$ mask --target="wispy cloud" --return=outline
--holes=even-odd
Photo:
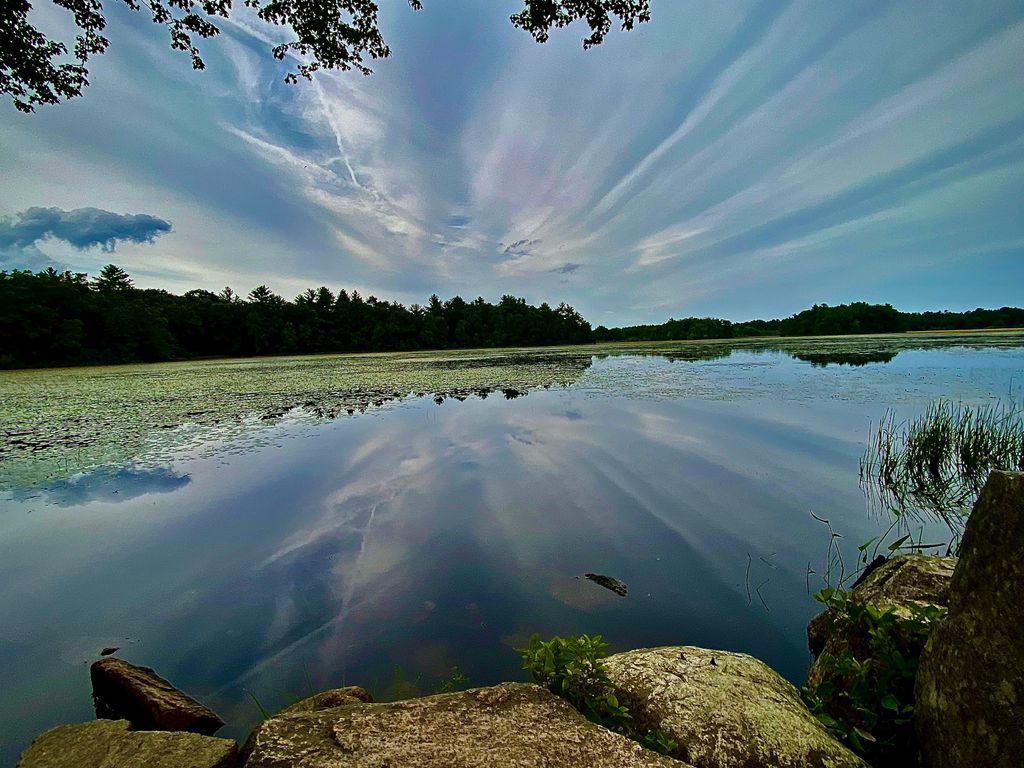
[[[287,290],[304,282],[349,286],[410,302],[429,295],[518,293],[536,301],[570,301],[597,323],[650,321],[688,314],[783,315],[813,302],[877,298],[912,308],[1011,303],[1010,286],[1024,280],[1024,260],[1006,257],[1024,237],[1024,222],[1012,202],[1024,196],[1024,7],[1013,0],[999,0],[957,9],[902,0],[826,4],[805,0],[711,0],[657,5],[652,23],[585,53],[559,37],[540,47],[487,11],[436,5],[428,13],[381,16],[395,57],[378,63],[373,77],[327,73],[292,88],[281,83],[286,66],[265,55],[277,32],[245,11],[206,47],[209,69],[200,76],[188,71],[156,33],[132,31],[107,59],[132,77],[96,78],[73,121],[69,107],[40,111],[29,124],[21,115],[0,114],[5,147],[0,208],[10,231],[28,205],[125,209],[126,202],[175,222],[175,235],[146,250],[154,281],[178,270],[178,287],[218,287],[233,273]],[[68,257],[139,241],[84,234],[60,241],[60,222],[18,234],[19,242],[39,231]],[[13,261],[41,263],[37,238],[18,250]],[[909,283],[903,263],[928,276]],[[71,168],[79,182],[73,190],[65,183]]]

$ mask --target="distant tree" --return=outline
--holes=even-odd
[[[183,295],[184,298],[196,301],[215,302],[220,300],[219,296],[207,290],[201,289],[193,289],[185,292]]]
[[[313,304],[316,299],[316,293],[314,289],[310,288],[297,296],[295,300],[295,304],[302,306],[308,306]]]
[[[328,311],[333,307],[335,299],[334,295],[330,289],[322,285],[316,292],[315,303],[318,309],[323,312]]]
[[[101,0],[52,0],[71,13],[78,31],[70,53],[67,43],[47,36],[28,19],[32,4],[26,0],[4,0],[0,5],[0,92],[11,96],[16,109],[30,113],[39,104],[54,104],[80,95],[89,82],[88,62],[91,56],[104,53],[110,44],[104,33],[106,21]],[[275,45],[270,52],[279,61],[291,56],[298,63],[285,79],[292,84],[300,77],[308,79],[320,69],[371,72],[364,60],[386,58],[391,52],[378,29],[378,5],[372,0],[244,0],[262,21],[290,29],[294,39]],[[524,0],[525,8],[510,17],[513,24],[531,34],[538,42],[546,42],[550,31],[584,19],[592,33],[583,40],[584,49],[600,43],[611,29],[614,17],[625,31],[650,18],[649,0]],[[232,11],[231,0],[122,0],[131,10],[147,9],[153,22],[166,26],[172,48],[189,54],[194,69],[205,69],[195,38],[210,38],[220,33],[215,19],[227,19]],[[406,0],[415,11],[422,7],[422,0]]]
[[[129,290],[133,287],[133,283],[128,273],[119,267],[113,264],[108,264],[101,269],[100,275],[94,281],[94,285],[97,290],[101,292],[124,291]]]
[[[272,291],[268,286],[262,284],[251,290],[248,297],[250,302],[258,304],[270,304],[284,301]]]

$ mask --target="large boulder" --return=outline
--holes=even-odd
[[[341,688],[327,690],[305,699],[299,701],[281,710],[280,715],[287,714],[318,711],[334,708],[339,706],[374,702],[372,697],[364,688],[357,686],[350,686]]]
[[[130,731],[127,720],[98,720],[81,724],[56,726],[37,737],[22,755],[17,768],[235,768],[238,760],[237,744],[233,741],[184,732]]]
[[[91,668],[93,695],[97,717],[107,719],[126,719],[137,730],[187,731],[210,736],[224,725],[224,721],[208,708],[179,690],[149,668],[137,666],[117,658],[109,657],[95,662]]]
[[[384,704],[356,703],[325,709],[279,715],[257,726],[246,746],[246,768],[485,768],[579,768],[667,768],[681,763],[645,749],[638,744],[586,720],[566,702],[534,684],[507,683],[496,686]]]
[[[912,618],[912,608],[933,605],[943,608],[947,606],[950,585],[957,559],[953,558],[912,554],[892,558],[877,567],[850,591],[850,599],[860,604],[871,605],[882,611],[892,609],[899,618]],[[809,650],[815,658],[808,675],[808,686],[814,688],[826,677],[822,658],[826,656],[836,658],[848,652],[860,659],[868,657],[868,634],[862,626],[853,626],[836,617],[834,609],[828,609],[812,619],[807,628]],[[923,648],[918,640],[909,636],[903,639],[905,655],[919,656]]]
[[[629,651],[606,658],[605,666],[619,702],[629,708],[640,731],[660,730],[679,744],[673,755],[700,768],[865,768],[866,764],[830,735],[804,705],[796,688],[765,664],[749,655],[684,646]]]
[[[948,617],[932,631],[922,657],[916,681],[915,725],[923,757],[932,768],[967,766],[1005,767],[1021,765],[1024,755],[1024,612],[1021,607],[1024,588],[1024,473],[992,472],[967,523],[960,550],[960,559],[951,582]]]

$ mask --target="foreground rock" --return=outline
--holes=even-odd
[[[850,598],[861,604],[870,604],[883,611],[892,608],[900,618],[911,618],[911,606],[922,607],[930,605],[946,608],[956,559],[914,554],[896,557],[888,560],[875,569],[851,591]],[[838,657],[847,652],[860,659],[868,658],[868,637],[865,629],[848,625],[837,619],[831,608],[812,619],[807,628],[809,650],[816,657],[808,676],[808,687],[814,687],[824,680],[825,674],[821,660],[823,656]],[[904,655],[917,657],[922,651],[921,644],[908,637],[904,641]]]
[[[319,711],[345,705],[350,705],[373,702],[372,696],[363,688],[356,686],[349,686],[325,691],[291,705],[282,710],[279,715]]]
[[[952,768],[956,766],[1019,766],[1024,758],[1024,613],[1020,607],[1024,588],[1024,473],[993,472],[969,518],[961,546],[961,556],[952,580],[947,618],[931,633],[917,674],[915,724],[922,753],[931,768]]]
[[[641,731],[659,729],[679,744],[674,755],[700,768],[863,768],[867,765],[831,736],[805,707],[796,688],[768,666],[748,655],[683,646],[630,651],[609,657],[604,663],[620,703],[628,707]]]
[[[124,720],[99,720],[81,724],[57,726],[37,737],[24,753],[17,768],[235,768],[238,760],[237,746],[234,741],[181,732],[129,731],[129,723]]]
[[[108,719],[126,719],[137,730],[188,731],[208,736],[214,733],[225,724],[214,712],[176,688],[149,668],[136,666],[120,659],[108,657],[95,662],[91,668],[93,695],[97,717]]]
[[[578,768],[647,768],[679,766],[678,762],[645,749],[634,742],[587,721],[567,703],[537,685],[508,683],[502,685],[385,704],[354,703],[332,708],[280,715],[259,725],[246,744],[246,768],[524,768]]]

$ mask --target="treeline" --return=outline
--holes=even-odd
[[[739,323],[713,318],[672,319],[660,325],[644,325],[609,329],[599,325],[593,332],[594,341],[641,341],[686,340],[717,338],[723,339],[758,336],[793,336],[898,333],[916,331],[943,331],[1024,327],[1024,309],[1009,307],[997,309],[977,309],[965,312],[934,312],[912,313],[901,312],[888,304],[882,305],[856,302],[837,306],[819,304],[785,319],[759,320]]]
[[[479,298],[468,302],[457,296],[442,302],[435,294],[425,306],[408,306],[341,290],[311,289],[289,301],[260,285],[243,298],[227,287],[219,293],[196,289],[179,296],[162,290],[135,288],[128,273],[110,264],[92,281],[84,274],[51,270],[35,273],[28,271],[0,272],[0,368],[162,361],[202,357],[541,345],[590,343],[591,327],[571,306],[531,306],[522,299],[504,295],[496,305]]]
[[[1024,327],[1024,308],[978,309],[962,313],[946,312],[902,313],[891,306],[860,302],[836,306],[821,304],[787,318],[736,323],[716,318],[669,319],[665,324],[593,329],[571,306],[528,305],[524,299],[505,295],[494,305],[481,298],[468,302],[457,296],[444,302],[432,295],[426,306],[406,306],[344,290],[310,289],[289,302],[262,284],[243,298],[227,287],[219,293],[196,289],[179,296],[163,290],[135,288],[128,273],[108,264],[94,280],[82,273],[60,272],[0,271],[0,368],[112,363],[149,362],[205,357],[486,347],[535,346],[615,341],[661,341],[773,336],[836,335]]]

